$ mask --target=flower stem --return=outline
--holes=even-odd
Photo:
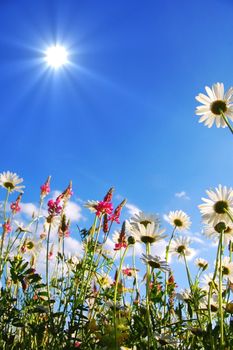
[[[147,314],[148,332],[148,350],[150,350],[151,336],[151,330],[150,313],[150,285],[151,273],[149,264],[147,264],[147,275],[146,292],[146,310]],[[150,243],[147,243],[146,246],[146,254],[149,255],[150,253]]]
[[[120,260],[119,269],[118,269],[115,283],[114,298],[114,321],[115,339],[115,349],[118,350],[118,346],[117,331],[116,313],[117,294],[118,290],[118,286],[121,273],[123,262],[125,258],[129,246],[127,246]]]
[[[224,326],[222,302],[222,259],[223,249],[222,242],[223,230],[220,235],[220,243],[219,262],[219,313],[220,331],[220,349],[223,349],[224,345]]]
[[[224,113],[221,111],[221,114],[225,122],[229,128],[232,134],[233,134],[233,127],[232,127]]]

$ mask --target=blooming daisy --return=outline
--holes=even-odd
[[[220,236],[220,233],[223,232],[222,241],[223,241],[223,245],[228,245],[230,241],[233,241],[233,224],[228,223],[228,226],[226,226],[224,222],[220,222],[215,225],[216,226],[209,225],[205,225],[203,230],[203,234],[208,237],[211,238],[212,238],[216,241],[218,241]]]
[[[138,224],[138,223],[145,226],[146,228],[148,224],[156,223],[155,224],[159,225],[159,219],[157,215],[145,213],[141,211],[139,213],[134,215],[130,220],[130,222],[133,226]]]
[[[228,278],[232,284],[233,282],[233,262],[231,262],[229,257],[224,257],[222,261],[222,273],[223,277]]]
[[[191,222],[189,217],[186,213],[181,210],[177,210],[175,211],[171,211],[169,212],[168,217],[169,223],[177,229],[181,231],[183,230],[187,230],[190,228]]]
[[[203,105],[196,107],[196,114],[201,116],[198,122],[203,122],[208,128],[212,127],[215,122],[218,129],[220,127],[225,128],[227,125],[222,115],[222,112],[229,119],[233,120],[233,88],[230,88],[224,95],[224,87],[223,83],[216,83],[211,88],[207,86],[205,87],[207,95],[200,93],[195,99]]]
[[[205,270],[208,268],[208,261],[204,259],[200,258],[196,258],[198,259],[194,259],[196,260],[194,261],[195,265],[204,271]]]
[[[206,191],[206,192],[210,199],[202,198],[205,203],[198,206],[205,222],[209,224],[215,225],[222,221],[227,224],[231,221],[226,211],[233,216],[233,192],[232,188],[228,188],[225,186],[220,185],[214,190],[210,190]]]
[[[10,193],[15,191],[19,192],[23,192],[23,190],[22,189],[26,186],[18,185],[23,182],[23,179],[19,177],[16,173],[13,173],[8,171],[0,174],[0,186],[6,188]]]
[[[136,224],[130,226],[130,231],[132,236],[134,237],[135,241],[140,241],[146,244],[146,243],[150,243],[150,244],[155,242],[161,240],[167,236],[161,234],[166,230],[159,230],[158,224],[154,222],[151,223],[148,223],[146,226],[142,224],[138,223],[134,223]]]
[[[185,255],[186,256],[188,256],[192,254],[191,249],[189,249],[190,241],[190,239],[186,237],[178,237],[180,238],[175,238],[171,243],[170,249],[169,250],[172,254],[177,255],[178,255],[178,258],[180,258]]]
[[[84,205],[84,207],[88,208],[92,213],[95,213],[97,209],[96,209],[99,203],[99,201],[92,200],[88,200]]]
[[[218,281],[217,279],[213,280],[213,273],[207,273],[209,274],[204,274],[201,279],[200,282],[202,286],[202,290],[209,291],[209,289],[212,283],[213,290],[217,291],[218,289]]]
[[[142,259],[145,264],[147,264],[153,268],[156,268],[162,271],[166,272],[170,272],[171,270],[169,266],[166,261],[161,259],[161,258],[157,256],[153,256],[149,254],[148,255],[144,254],[142,254]]]

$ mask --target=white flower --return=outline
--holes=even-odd
[[[209,274],[204,274],[200,281],[200,282],[202,285],[202,289],[208,292],[211,285],[212,283],[213,291],[217,291],[218,289],[218,281],[215,277],[215,282],[213,279],[213,273],[207,273]]]
[[[113,281],[111,277],[103,272],[102,273],[102,274],[97,276],[96,279],[96,280],[100,286],[100,287],[104,289],[109,288],[113,285]]]
[[[13,173],[8,171],[0,174],[0,186],[5,188],[10,192],[15,192],[13,191],[21,192],[22,194],[23,190],[22,189],[26,186],[19,186],[19,184],[23,182],[23,179],[19,177],[16,173]]]
[[[191,249],[189,249],[190,241],[190,239],[186,237],[180,237],[178,238],[174,238],[172,242],[169,250],[172,254],[177,255],[178,255],[178,258],[185,256],[183,255],[188,256],[192,254]]]
[[[228,227],[224,222],[220,222],[214,226],[210,225],[205,225],[203,230],[203,234],[208,237],[214,239],[214,241],[218,241],[220,237],[220,233],[223,232],[222,241],[223,241],[223,245],[228,245],[230,241],[233,241],[233,224],[228,223]]]
[[[99,201],[89,200],[84,204],[84,207],[88,208],[92,213],[95,213],[96,212],[96,208],[99,203]]]
[[[223,277],[224,277],[230,280],[231,283],[233,283],[233,262],[231,262],[229,257],[224,257],[222,260],[222,273]]]
[[[198,206],[203,218],[208,224],[212,224],[214,226],[220,222],[224,222],[227,224],[231,222],[226,212],[227,210],[233,216],[233,192],[232,188],[228,188],[225,186],[220,185],[214,190],[216,191],[210,190],[206,192],[210,199],[202,198],[205,203]]]
[[[211,88],[207,86],[205,87],[207,95],[200,93],[195,99],[203,105],[196,107],[196,114],[201,116],[198,122],[204,122],[204,124],[210,128],[215,123],[218,128],[221,127],[225,128],[227,125],[223,119],[222,112],[229,119],[233,120],[233,88],[230,88],[224,95],[224,87],[223,83],[216,83]]]
[[[142,259],[145,264],[147,264],[153,268],[156,268],[162,271],[167,272],[165,271],[170,272],[171,270],[168,264],[164,259],[163,261],[160,257],[156,256],[153,256],[149,254],[148,255],[144,254],[142,254]]]
[[[162,234],[165,230],[161,230],[157,229],[159,228],[157,223],[151,222],[153,223],[149,223],[145,226],[144,224],[136,223],[127,228],[130,230],[131,236],[133,236],[135,240],[136,241],[140,241],[146,244],[146,243],[150,243],[150,244],[155,242],[161,240],[167,236]]]
[[[183,230],[187,230],[190,228],[191,222],[189,217],[186,213],[181,210],[177,210],[175,211],[170,211],[168,215],[169,223],[177,229],[181,231]]]
[[[139,213],[134,215],[130,220],[130,223],[133,225],[138,224],[138,223],[145,226],[145,227],[149,224],[154,223],[158,225],[159,227],[159,219],[157,215],[145,213],[141,211]]]
[[[208,268],[208,261],[204,259],[200,258],[196,258],[198,259],[194,259],[196,260],[194,261],[195,265],[204,271],[205,270]]]

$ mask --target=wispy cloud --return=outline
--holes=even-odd
[[[139,213],[141,210],[135,205],[131,203],[129,203],[127,202],[125,206],[125,207],[127,210],[129,216],[132,216]]]
[[[187,200],[190,200],[190,198],[185,191],[183,191],[175,193],[175,197],[180,198]]]

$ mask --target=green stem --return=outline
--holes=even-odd
[[[165,288],[164,293],[164,322],[166,322],[165,317],[166,312],[167,298],[167,272],[165,272],[165,277],[164,284]],[[168,262],[169,252],[170,246],[175,233],[176,227],[176,225],[173,230],[167,246],[166,247],[166,253],[165,258],[166,262]]]
[[[150,349],[151,337],[151,330],[150,313],[150,287],[151,273],[151,269],[149,264],[147,264],[147,275],[146,292],[146,310],[147,314],[148,332],[148,342],[147,347],[148,345],[148,350]],[[149,255],[150,253],[150,243],[146,243],[146,254]]]
[[[232,134],[233,134],[233,129],[227,118],[223,112],[221,110],[221,114],[225,122],[229,128]]]
[[[222,298],[222,259],[223,251],[222,242],[223,230],[220,235],[220,244],[219,263],[219,313],[220,331],[220,349],[223,349],[224,345],[224,330],[223,317]]]
[[[114,321],[115,339],[115,349],[118,350],[117,332],[116,312],[117,297],[118,287],[120,277],[123,263],[124,260],[129,246],[127,246],[120,260],[119,269],[118,269],[115,283],[114,298]]]

